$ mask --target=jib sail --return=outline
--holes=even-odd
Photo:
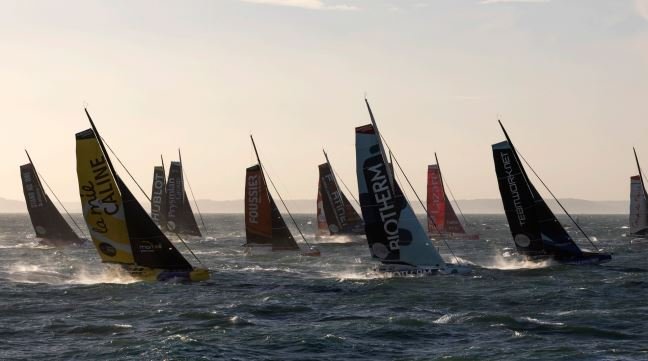
[[[267,187],[261,166],[257,164],[246,169],[245,204],[246,246],[271,246],[273,250],[298,250],[299,248],[276,205]]]
[[[195,236],[201,236],[195,217],[185,190],[184,185],[182,166],[182,162],[172,161],[170,166],[168,180],[166,185],[167,197],[167,228],[171,231],[181,234],[185,234]]]
[[[349,234],[360,233],[362,226],[362,220],[346,197],[339,188],[329,162],[319,165],[318,204],[318,221],[320,217],[320,211],[323,211],[323,218],[325,219],[327,229],[324,233],[331,235],[342,234]],[[319,205],[321,200],[321,208]]]
[[[430,216],[428,219],[428,231],[432,234],[436,233],[447,234],[465,234],[465,231],[454,210],[445,192],[440,167],[436,164],[428,166],[427,193],[427,208]]]
[[[76,134],[77,171],[83,214],[89,229],[94,244],[103,262],[130,264],[152,268],[178,270],[193,270],[192,266],[188,262],[156,225],[116,173],[102,143],[98,135],[92,128]]]
[[[428,266],[443,267],[445,263],[435,248],[432,242],[416,217],[409,203],[404,196],[398,184],[391,174],[391,166],[386,162],[383,149],[373,124],[369,124],[356,128],[356,159],[357,175],[361,208],[364,221],[366,236],[372,256],[379,259],[384,263],[396,263],[417,266]]]
[[[82,242],[79,237],[65,220],[45,192],[34,166],[31,162],[20,166],[20,171],[24,195],[29,215],[37,237],[46,242],[60,245],[80,243]]]
[[[530,181],[516,153],[508,140],[492,145],[495,166],[501,197],[511,233],[517,248],[518,252],[529,256],[552,255],[558,258],[569,258],[582,256],[582,252],[562,226]]]

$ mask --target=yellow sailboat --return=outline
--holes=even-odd
[[[209,279],[209,270],[202,267],[193,267],[183,256],[157,226],[118,175],[115,170],[101,138],[86,108],[86,114],[92,127],[76,134],[77,171],[83,215],[91,235],[92,240],[103,262],[121,265],[131,276],[148,281],[164,281],[173,279],[184,281],[201,281]]]

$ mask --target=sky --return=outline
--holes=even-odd
[[[558,197],[597,200],[627,200],[630,175],[637,173],[631,149],[635,146],[644,165],[648,169],[648,0],[367,0],[57,1],[0,0],[0,198],[23,199],[18,167],[27,161],[22,149],[28,148],[39,172],[65,202],[78,199],[74,134],[89,127],[82,108],[87,105],[102,135],[146,191],[150,190],[153,167],[162,153],[167,161],[175,160],[181,147],[185,169],[196,198],[222,200],[243,199],[245,168],[255,161],[248,135],[254,134],[262,161],[285,199],[315,199],[318,163],[323,162],[322,148],[326,148],[335,170],[355,192],[354,127],[370,122],[362,99],[367,95],[382,133],[418,191],[424,193],[427,164],[433,163],[437,151],[445,177],[458,199],[499,198],[490,145],[504,139],[496,121],[500,117],[519,150]]]

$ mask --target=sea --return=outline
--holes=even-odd
[[[598,248],[613,253],[613,261],[599,266],[573,266],[525,261],[516,255],[504,215],[466,215],[472,229],[482,233],[479,241],[448,241],[454,257],[444,243],[436,243],[445,258],[473,265],[472,274],[407,277],[387,277],[374,271],[377,262],[371,259],[364,237],[315,238],[315,233],[316,215],[296,215],[296,220],[308,241],[320,247],[322,257],[305,257],[293,252],[246,256],[242,244],[246,241],[242,214],[205,214],[206,237],[185,240],[199,261],[177,240],[176,246],[194,266],[202,263],[213,271],[209,281],[190,284],[174,282],[149,283],[136,281],[118,269],[102,263],[92,245],[59,249],[38,245],[27,214],[1,214],[0,219],[0,360],[477,360],[648,360],[648,243],[621,236],[626,232],[627,217],[618,215],[579,215],[578,220]],[[566,226],[582,248],[593,248],[575,228]]]

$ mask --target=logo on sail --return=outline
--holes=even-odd
[[[258,174],[248,176],[247,181],[247,196],[248,212],[247,210],[248,217],[248,221],[253,224],[258,224],[259,208],[259,178]]]
[[[389,250],[399,250],[399,235],[398,214],[394,200],[393,194],[386,171],[384,162],[378,163],[365,169],[365,179],[369,182],[368,186],[374,197],[382,223],[382,227],[387,239]],[[378,253],[376,256],[380,256]]]
[[[521,198],[516,181],[515,177],[513,174],[513,168],[511,162],[510,157],[508,153],[502,153],[501,157],[506,175],[507,181],[517,216],[520,227],[526,223],[526,216],[523,209],[521,202]]]

